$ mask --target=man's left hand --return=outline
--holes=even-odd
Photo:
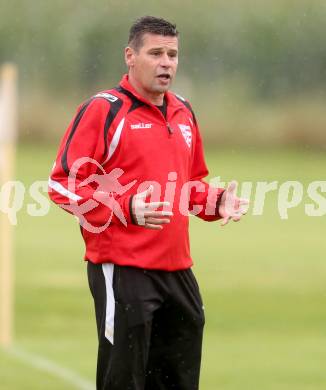
[[[249,202],[247,199],[239,198],[236,195],[238,183],[236,181],[232,181],[227,187],[222,196],[219,206],[219,215],[223,218],[221,226],[225,226],[230,220],[237,222],[241,219],[243,215],[245,215],[248,209]]]

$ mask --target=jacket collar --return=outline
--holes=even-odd
[[[136,98],[141,101],[150,106],[154,106],[153,104],[138,93],[129,82],[128,74],[124,74],[120,82],[120,86],[128,91]],[[167,105],[170,110],[175,110],[179,109],[183,107],[183,105],[178,99],[175,95],[174,93],[167,91],[165,94]]]

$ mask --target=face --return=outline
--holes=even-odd
[[[137,90],[146,97],[153,96],[161,96],[169,89],[177,71],[178,59],[178,37],[166,36],[147,33],[143,35],[143,44],[136,52],[132,47],[127,47],[125,53],[126,62],[129,69],[129,77],[130,81]]]

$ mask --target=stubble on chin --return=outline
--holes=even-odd
[[[167,87],[157,87],[155,90],[155,92],[162,93],[166,92],[166,90],[167,92],[170,86],[165,86]]]
[[[153,86],[153,92],[163,93],[169,90],[170,86],[171,86],[171,82],[166,85],[167,86],[155,84]]]

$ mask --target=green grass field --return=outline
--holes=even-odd
[[[221,228],[218,223],[205,223],[193,218],[191,224],[192,252],[195,263],[194,271],[201,287],[206,313],[206,327],[200,390],[324,390],[326,386],[326,235],[326,217],[307,217],[304,212],[304,203],[311,203],[305,194],[302,204],[289,211],[289,219],[282,221],[278,215],[276,192],[267,195],[263,216],[253,216],[250,209],[246,219],[237,224],[233,223]],[[31,199],[26,193],[24,208],[18,215],[15,252],[16,259],[15,346],[11,351],[0,350],[0,390],[61,390],[90,388],[85,381],[94,382],[96,359],[96,330],[91,297],[88,289],[85,264],[82,260],[84,248],[76,222],[72,217],[53,205],[46,217],[30,217],[26,211]],[[303,183],[305,190],[310,181],[325,180],[326,156],[315,152],[287,150],[258,152],[254,150],[241,151],[226,150],[207,153],[207,160],[211,173],[227,180],[235,178],[241,181],[275,181],[297,180]],[[25,146],[19,148],[17,178],[29,186],[34,180],[46,180],[54,159],[55,149],[47,147]]]

